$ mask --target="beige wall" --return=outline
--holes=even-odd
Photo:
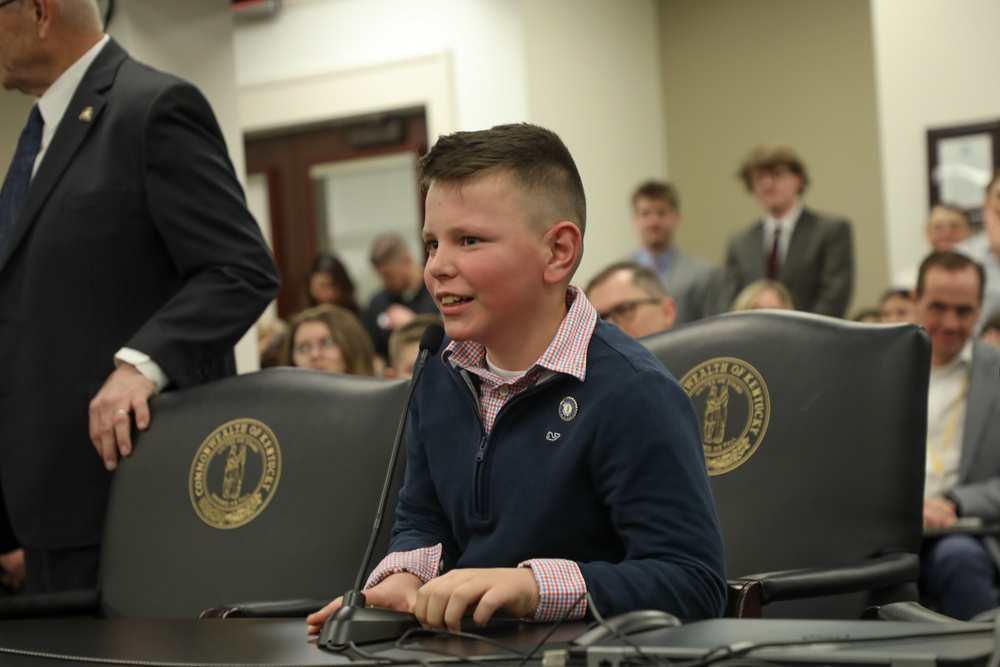
[[[852,220],[855,238],[856,284],[852,310],[874,303],[887,281],[871,25],[868,0],[819,2],[790,0],[660,0],[660,16],[669,176],[680,188],[684,217],[679,244],[721,265],[727,236],[749,224],[760,212],[734,175],[741,158],[758,142],[780,140],[797,147],[807,163],[813,183],[805,197],[807,204],[820,211],[845,215]]]
[[[522,0],[530,121],[552,128],[564,139],[576,161],[587,193],[588,215],[584,258],[574,282],[583,285],[607,264],[624,258],[638,243],[630,222],[629,197],[637,182],[652,177],[663,177],[666,169],[659,37],[656,23],[657,9],[655,0],[612,2],[605,0]]]

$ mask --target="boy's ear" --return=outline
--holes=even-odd
[[[570,221],[561,221],[550,228],[544,237],[549,253],[548,259],[543,276],[546,284],[555,285],[565,281],[568,282],[576,268],[582,249],[582,235],[580,229]]]

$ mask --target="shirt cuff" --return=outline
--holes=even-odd
[[[424,547],[409,551],[391,553],[385,557],[371,574],[365,585],[365,590],[371,588],[393,574],[401,572],[408,572],[417,576],[425,583],[438,576],[442,551],[441,543],[431,547]]]
[[[530,620],[537,622],[553,622],[561,619],[576,620],[583,618],[587,608],[587,602],[585,598],[586,584],[576,562],[562,559],[533,559],[519,563],[518,567],[527,567],[531,569],[539,592],[539,603],[534,615]]]
[[[116,368],[121,363],[126,363],[133,366],[148,379],[153,383],[155,393],[162,391],[169,383],[169,379],[159,365],[146,354],[132,348],[122,347],[115,355]]]

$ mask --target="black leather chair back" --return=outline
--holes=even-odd
[[[729,578],[789,569],[835,567],[894,552],[918,554],[921,534],[930,343],[924,331],[912,325],[870,325],[788,311],[752,311],[726,314],[682,326],[641,340],[685,386],[700,419],[710,481],[723,529]],[[867,602],[866,595],[841,598],[778,603],[765,608],[765,616],[859,618]]]
[[[134,453],[115,473],[109,504],[100,572],[102,614],[111,617],[195,617],[205,608],[238,602],[336,597],[353,586],[370,534],[408,384],[404,381],[346,376],[284,367],[230,378],[183,391],[163,394],[153,399],[151,429],[137,435]],[[372,560],[380,559],[386,550],[405,459],[401,454],[380,540]]]

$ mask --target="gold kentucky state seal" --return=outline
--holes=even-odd
[[[696,367],[683,376],[680,383],[691,399],[700,418],[704,452],[709,475],[720,475],[733,470],[744,463],[756,450],[763,438],[768,425],[770,413],[770,400],[766,385],[759,372],[749,363],[736,358],[724,357],[709,360]]]
[[[281,456],[278,441],[269,427],[257,420],[246,418],[227,422],[211,433],[198,448],[192,464],[189,479],[190,498],[195,511],[204,522],[217,529],[232,529],[250,522],[262,512],[271,500],[277,487],[281,471]]]

